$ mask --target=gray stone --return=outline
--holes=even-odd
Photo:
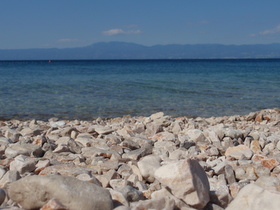
[[[188,138],[193,141],[197,144],[206,144],[210,142],[206,139],[206,138],[201,130],[197,129],[189,129],[191,130],[187,130],[186,134],[190,137]]]
[[[254,182],[257,178],[254,167],[252,166],[250,166],[246,168],[246,173],[248,181],[249,180],[253,180]]]
[[[211,130],[208,131],[208,137],[207,135],[208,139],[212,142],[211,143],[219,145],[220,141],[219,137],[218,136],[215,131]]]
[[[126,186],[128,185],[128,181],[123,179],[111,179],[109,182],[111,187],[115,190],[120,190]]]
[[[52,152],[57,153],[70,152],[70,150],[68,146],[64,144],[60,144],[55,148],[56,149]]]
[[[140,134],[145,132],[145,125],[142,123],[137,123],[132,127],[132,131],[137,134]]]
[[[147,200],[143,201],[139,201],[131,204],[131,209],[134,210],[146,209],[161,210],[172,210],[175,208],[175,204],[174,200],[169,198],[170,197],[159,197],[161,198]]]
[[[12,142],[10,138],[0,137],[0,145],[7,145],[11,143],[13,143],[13,140]]]
[[[131,210],[131,208],[127,206],[121,205],[116,207],[115,206],[114,210]]]
[[[95,157],[97,158],[94,158],[90,164],[91,164],[91,168],[92,168],[98,171],[108,171],[112,169],[116,170],[118,168],[119,164],[118,160],[109,160],[101,157],[101,158],[99,157]]]
[[[208,179],[206,174],[202,168],[196,160],[186,159],[188,160],[183,160],[173,163],[168,164],[161,167],[155,171],[155,176],[158,181],[162,184],[170,188],[173,195],[180,199],[181,199],[189,205],[195,208],[202,208],[208,203],[209,199],[209,184]]]
[[[110,128],[101,126],[95,126],[93,127],[96,133],[97,132],[99,134],[109,134],[113,132],[114,130]]]
[[[220,206],[225,208],[232,199],[231,194],[230,196],[229,190],[227,186],[226,182],[223,175],[217,179],[211,178],[209,179],[210,185],[210,201]]]
[[[132,173],[132,171],[131,166],[130,166],[127,164],[122,164],[118,169],[117,173],[119,174],[124,178],[128,178]]]
[[[0,188],[7,188],[10,183],[14,182],[19,179],[21,178],[18,171],[9,170],[11,171],[7,171],[3,177],[1,178],[0,183]]]
[[[164,186],[163,188],[153,192],[151,195],[151,199],[156,199],[167,198],[171,200],[174,200],[175,202],[175,207],[174,209],[191,210],[196,210],[185,203],[185,202],[180,199],[179,199],[169,192],[169,190],[167,190]]]
[[[204,209],[209,210],[224,210],[224,208],[219,206],[220,205],[218,205],[214,203],[209,202]]]
[[[8,129],[5,131],[5,135],[4,135],[8,140],[9,138],[9,141],[14,143],[19,141],[19,139],[21,135],[21,134],[16,131],[17,130],[12,129]]]
[[[224,153],[228,148],[233,146],[233,142],[231,138],[229,137],[224,137],[222,141],[221,140],[221,144],[223,151]]]
[[[273,170],[272,173],[276,174],[280,173],[280,165],[276,166]]]
[[[237,180],[247,179],[245,178],[247,178],[246,171],[241,167],[239,167],[235,169],[235,176]]]
[[[33,134],[34,131],[30,128],[29,127],[22,129],[20,132],[20,134],[23,136],[33,136],[34,132]],[[39,132],[38,136],[40,134]]]
[[[35,173],[38,174],[39,173],[44,169],[50,165],[50,161],[47,159],[43,160],[39,160],[36,165]]]
[[[250,113],[246,116],[246,120],[249,121],[255,120],[255,119],[257,115],[257,113],[256,112],[252,112]]]
[[[71,138],[68,136],[63,136],[59,138],[54,142],[58,145],[63,144],[64,145],[68,145],[68,142]]]
[[[102,210],[107,209],[112,209],[113,205],[111,197],[109,191],[94,184],[86,182],[84,182],[72,177],[67,177],[55,175],[50,176],[31,176],[25,177],[15,182],[11,183],[8,193],[11,199],[20,204],[23,208],[30,209],[40,208],[50,200],[54,198],[61,202],[61,204],[65,206],[70,209],[80,209],[87,210],[98,209]]]
[[[132,170],[133,174],[137,175],[139,181],[143,181],[143,178],[141,173],[138,167],[139,166],[134,165],[130,162],[131,163],[130,166]]]
[[[263,147],[263,152],[267,152],[268,153],[272,152],[275,148],[276,147],[275,143],[271,142],[271,143],[266,144],[264,148]]]
[[[253,155],[253,154],[252,150],[248,147],[244,145],[239,145],[235,147],[230,147],[226,150],[225,155],[226,157],[230,157],[234,158],[238,160],[243,159],[249,160]]]
[[[71,138],[68,142],[68,145],[69,149],[72,153],[79,154],[83,151],[81,151],[82,145],[83,144],[80,144],[72,139]]]
[[[153,155],[149,155],[144,157],[137,163],[137,164],[139,168],[140,172],[144,179],[145,179],[150,182],[153,182],[155,178],[154,175],[155,171],[161,166],[160,163],[161,159],[157,156]]]
[[[154,143],[153,154],[160,156],[161,159],[162,157],[163,156],[167,156],[168,158],[168,154],[174,151],[175,149],[176,151],[176,144],[174,142],[168,141],[162,141],[160,142],[156,142],[155,145]]]
[[[163,131],[163,126],[162,128],[161,124],[157,124],[156,122],[152,122],[147,124],[146,125],[146,129],[145,133],[149,136],[152,136],[159,132]]]
[[[258,177],[269,176],[270,174],[270,169],[262,165],[258,165],[253,168],[255,168],[255,172],[257,176]]]
[[[95,157],[101,156],[104,157],[110,158],[112,155],[112,151],[108,150],[97,149],[93,147],[84,147],[86,148],[82,148],[82,155],[87,158],[92,159]]]
[[[225,134],[225,130],[224,126],[225,128],[224,124],[219,124],[214,126],[213,126],[209,128],[209,129],[214,131],[218,137],[220,141],[221,140],[224,138]]]
[[[158,133],[153,136],[152,139],[154,141],[175,141],[176,138],[174,134],[167,131],[163,131],[163,132]]]
[[[193,146],[189,148],[188,153],[188,157],[190,158],[194,158],[194,159],[198,156],[201,151],[199,148],[200,147],[194,146]]]
[[[65,121],[57,121],[55,122],[51,121],[50,124],[51,127],[55,128],[60,127],[64,127],[66,125]]]
[[[134,132],[132,131],[130,126],[125,126],[121,129],[116,130],[116,133],[124,139],[128,139],[135,136]]]
[[[125,197],[127,201],[131,202],[140,201],[138,200],[143,200],[146,198],[143,195],[143,193],[135,188],[131,186],[128,185],[119,190],[124,196]]]
[[[71,136],[71,132],[73,131],[77,131],[75,128],[71,127],[67,127],[63,128],[60,132],[60,135],[63,136]]]
[[[140,145],[134,141],[129,139],[124,140],[123,143],[122,141],[120,145],[123,147],[124,147],[128,148],[132,150],[139,149],[140,147]]]
[[[70,164],[58,164],[60,165],[55,165],[49,166],[43,169],[39,174],[40,175],[49,175],[60,174],[64,176],[71,176],[75,177],[81,174],[91,174],[95,172],[93,169],[88,168],[80,167]]]
[[[184,159],[188,158],[188,151],[184,149],[180,148],[176,150],[171,152],[169,155],[169,158],[173,160],[177,160]]]
[[[105,136],[104,135],[104,139],[109,142],[110,142],[111,145],[115,145],[121,143],[121,138],[118,136],[114,134],[109,134]]]
[[[209,167],[213,168],[214,167],[218,164],[222,162],[223,161],[219,158],[220,159],[216,159],[212,160],[208,158],[206,161],[207,165],[209,165]]]
[[[152,120],[155,120],[163,117],[164,115],[164,113],[162,112],[157,112],[159,113],[155,113],[150,116],[151,121]]]
[[[5,169],[1,168],[0,169],[0,181],[1,179],[4,175],[5,175],[6,171]]]
[[[183,122],[175,121],[173,124],[172,129],[172,133],[175,134],[179,134],[180,131],[182,131],[183,125],[184,127]]]
[[[131,174],[127,179],[127,181],[131,182],[134,186],[139,180],[137,175],[135,174]]]
[[[117,200],[118,203],[120,203],[125,206],[129,206],[129,204],[125,196],[120,192],[116,190],[114,190],[110,188],[108,188],[109,191],[114,202],[115,204]]]
[[[188,150],[190,147],[195,146],[195,142],[186,140],[182,142],[181,141],[180,147],[182,147]]]
[[[79,137],[74,140],[79,143],[85,147],[91,147],[91,146],[93,142],[91,138],[92,137]]]
[[[27,157],[29,156],[19,155],[10,163],[10,170],[14,170],[19,172],[21,175],[27,172],[32,172],[34,171],[36,167],[36,163],[37,161],[33,158]]]
[[[13,158],[19,155],[24,155],[28,156],[32,155],[36,157],[42,157],[44,153],[40,146],[39,145],[27,144],[25,143],[21,144],[17,143],[9,146],[5,151],[5,155],[10,158]]]
[[[255,184],[256,184],[267,190],[271,190],[280,191],[280,180],[276,177],[266,176],[262,176],[264,177],[260,177],[256,180]]]
[[[134,150],[128,152],[123,154],[122,157],[123,158],[127,158],[133,160],[137,160],[146,155],[151,154],[151,151],[149,151],[145,148],[141,147],[143,148],[141,148]]]
[[[216,175],[217,174],[218,175],[224,173],[225,169],[225,166],[229,163],[226,161],[224,161],[219,163],[214,167],[213,168],[213,169]]]
[[[139,190],[143,192],[143,191],[148,190],[148,189],[147,185],[140,181],[137,181],[135,185]]]
[[[100,183],[98,179],[94,176],[92,176],[92,175],[88,173],[83,173],[85,174],[80,174],[76,176],[76,178],[82,181],[89,182],[100,186]]]
[[[207,151],[208,156],[219,156],[219,154],[220,154],[218,149],[214,146],[211,146]]]
[[[226,165],[224,169],[225,178],[227,182],[228,185],[229,183],[229,185],[235,182],[236,182],[234,171],[231,165]]]
[[[255,184],[248,184],[240,190],[236,197],[229,205],[226,209],[227,210],[245,209],[248,210],[266,210],[279,209],[280,203],[280,196],[279,192],[266,190],[263,188]]]
[[[276,143],[276,147],[279,151],[280,149],[280,141],[278,141],[277,145]]]
[[[68,210],[68,208],[63,205],[56,199],[53,198],[47,202],[40,210],[51,210],[49,209],[54,210]]]
[[[0,207],[1,205],[4,201],[6,197],[6,193],[5,190],[4,190],[0,188]]]
[[[242,137],[243,134],[242,133],[240,130],[238,130],[231,128],[226,128],[225,131],[225,136],[229,137],[233,139],[237,139]]]

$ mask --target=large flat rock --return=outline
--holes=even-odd
[[[242,188],[241,190],[236,197],[229,205],[226,209],[227,210],[245,209],[248,210],[274,210],[279,209],[280,205],[280,192],[278,191],[273,191],[267,190],[255,184],[249,184]]]
[[[45,205],[49,200],[54,199],[58,200],[62,205],[70,209],[97,210],[109,210],[113,208],[112,198],[108,190],[91,183],[85,182],[72,177],[68,177],[57,175],[48,175],[44,176],[28,176],[21,179],[15,182],[11,183],[8,193],[11,199],[19,204],[26,209],[38,209]]]

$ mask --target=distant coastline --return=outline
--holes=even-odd
[[[172,44],[166,45],[145,46],[133,43],[121,42],[99,42],[101,43],[96,43],[89,46],[74,48],[65,48],[61,49],[55,48],[29,49],[0,49],[0,61],[11,60],[120,60],[127,60],[134,59],[138,60],[149,59],[276,59],[280,58],[280,43],[270,44],[242,45],[203,44],[187,45]]]
[[[18,63],[23,62],[40,62],[44,63],[63,62],[96,62],[113,61],[111,62],[125,61],[129,62],[129,61],[133,62],[138,61],[184,61],[232,61],[255,61],[253,60],[260,61],[279,61],[280,57],[278,58],[184,58],[180,59],[170,58],[164,59],[166,58],[158,59],[50,59],[52,60],[46,59],[42,59],[38,60],[34,59],[24,60],[0,60],[0,63],[5,63],[5,62],[9,63],[14,62]]]

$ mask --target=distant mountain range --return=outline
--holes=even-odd
[[[280,58],[280,44],[268,44],[246,45],[234,45],[206,44],[182,45],[176,44],[164,45],[146,46],[133,43],[121,42],[100,42],[84,47],[70,48],[56,49],[58,48],[42,49],[26,49],[0,50],[0,60],[59,60],[82,59],[214,59],[237,58]]]

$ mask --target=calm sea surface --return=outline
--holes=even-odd
[[[162,111],[166,114],[174,116],[200,116],[204,117],[243,114],[266,108],[280,107],[280,60],[264,60],[129,60],[111,61],[107,60],[101,61],[54,61],[50,63],[46,61],[0,61],[0,119],[9,119],[13,118],[22,119],[39,119],[46,120],[52,117],[57,117],[61,119],[92,119],[98,117],[116,117],[126,115],[138,115],[147,116],[158,111]]]

